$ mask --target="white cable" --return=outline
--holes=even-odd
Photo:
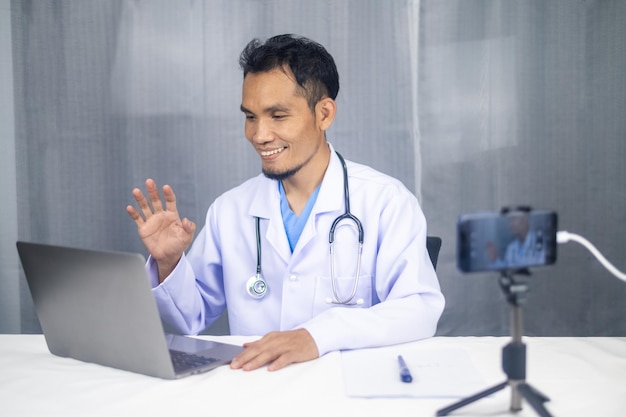
[[[599,251],[593,244],[586,239],[579,235],[565,231],[557,231],[557,243],[561,244],[566,243],[570,241],[574,241],[581,244],[589,250],[606,269],[618,278],[626,282],[626,274],[620,271],[609,262]]]

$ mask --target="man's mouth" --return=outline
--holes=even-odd
[[[280,147],[282,148],[272,149],[274,150],[262,151],[260,152],[261,156],[265,157],[277,154],[283,151],[287,147]]]

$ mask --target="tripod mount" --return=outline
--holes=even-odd
[[[437,416],[446,416],[451,412],[510,386],[511,390],[511,397],[510,410],[516,412],[522,410],[522,398],[530,404],[540,417],[552,417],[543,404],[550,399],[526,382],[526,347],[522,340],[522,331],[523,327],[522,306],[525,301],[528,290],[528,282],[527,278],[530,274],[529,269],[510,270],[506,269],[501,271],[499,283],[508,303],[511,307],[511,331],[512,341],[502,348],[502,369],[507,376],[507,380],[476,394],[461,400],[449,406],[437,411]]]

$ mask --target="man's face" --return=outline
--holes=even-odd
[[[525,237],[529,229],[528,216],[524,214],[512,216],[509,223],[511,230],[513,234],[519,237]]]
[[[275,69],[268,72],[250,73],[245,77],[243,84],[241,109],[246,116],[245,127],[245,135],[261,158],[263,172],[267,177],[281,180],[294,175],[307,165],[316,155],[325,142],[323,129],[318,122],[316,114],[310,108],[305,97],[297,94],[297,85],[291,73],[286,73],[280,69]]]

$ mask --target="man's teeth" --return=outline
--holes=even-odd
[[[279,148],[274,150],[268,151],[262,151],[261,154],[263,156],[268,156],[276,154],[281,152],[286,148]]]

